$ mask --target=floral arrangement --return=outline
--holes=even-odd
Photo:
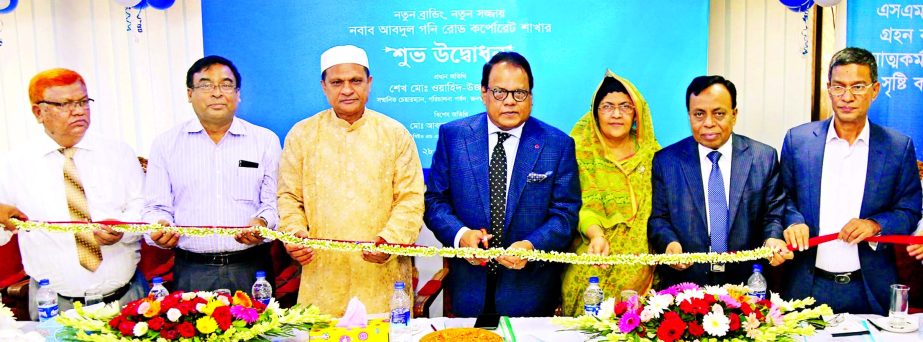
[[[634,264],[651,265],[663,265],[697,263],[729,263],[744,262],[765,259],[773,255],[773,251],[768,246],[751,250],[722,253],[643,254],[622,254],[602,255],[580,254],[552,251],[493,248],[488,249],[470,248],[452,248],[425,246],[390,244],[377,244],[373,242],[343,241],[300,238],[288,233],[273,230],[263,227],[249,227],[261,234],[264,238],[281,240],[286,243],[330,251],[349,252],[361,251],[380,252],[394,255],[420,257],[466,258],[471,257],[492,259],[505,255],[520,257],[532,261],[538,261],[588,265],[630,265]],[[11,219],[18,229],[76,233],[96,229],[99,224],[109,224],[114,231],[126,233],[142,233],[159,231],[179,233],[184,236],[234,236],[240,232],[240,228],[191,227],[164,226],[159,224],[112,222],[82,223],[52,223]]]
[[[652,290],[644,297],[634,296],[626,301],[618,302],[611,298],[602,303],[598,316],[586,315],[574,318],[570,317],[553,318],[553,323],[588,333],[594,338],[603,337],[610,341],[700,341],[711,340],[734,341],[794,341],[797,335],[812,336],[816,327],[824,328],[825,324],[821,315],[832,315],[832,310],[825,304],[814,307],[815,301],[812,297],[803,300],[785,301],[773,294],[771,299],[761,299],[749,295],[746,287],[733,285],[701,287],[690,283],[682,283],[658,292]]]
[[[134,301],[120,308],[117,302],[103,306],[83,307],[80,302],[74,303],[74,311],[61,314],[56,320],[65,327],[57,337],[62,340],[97,341],[269,341],[269,337],[294,336],[294,329],[308,331],[314,328],[326,328],[332,320],[328,315],[321,315],[317,307],[302,308],[298,306],[288,309],[281,309],[273,299],[267,306],[252,299],[246,294],[238,290],[233,296],[211,292],[185,292],[177,291],[159,299],[151,296]]]

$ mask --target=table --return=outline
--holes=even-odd
[[[514,331],[516,342],[550,342],[587,341],[587,336],[579,332],[562,330],[559,326],[553,325],[548,317],[538,318],[511,318],[510,323]],[[803,338],[807,342],[833,341],[838,342],[864,341],[879,342],[912,342],[923,341],[923,335],[920,331],[902,334],[887,332],[880,332],[873,327],[871,335],[833,338],[829,332],[820,331],[814,336]],[[432,331],[431,325],[438,329],[457,327],[473,327],[475,318],[451,318],[439,317],[437,318],[416,318],[412,320],[413,328],[413,341],[417,341],[425,335]],[[38,331],[50,341],[54,341],[53,336],[55,330],[60,327],[55,327],[56,323],[20,322],[22,331]],[[923,322],[923,313],[911,315],[911,319]],[[862,319],[882,317],[878,315],[854,315]],[[279,340],[282,341],[298,341],[297,339]]]

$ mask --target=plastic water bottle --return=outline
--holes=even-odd
[[[753,274],[749,278],[747,282],[747,286],[749,289],[749,295],[755,297],[759,299],[765,299],[767,294],[767,281],[761,273],[762,269],[761,265],[757,264],[753,264]]]
[[[57,301],[57,294],[50,287],[50,281],[47,279],[43,279],[39,281],[39,288],[35,297],[38,313],[39,321],[42,322],[54,319],[58,315],[59,309]]]
[[[252,287],[252,298],[257,301],[265,305],[268,305],[272,297],[272,287],[266,279],[265,271],[256,271],[256,281]]]
[[[154,299],[160,299],[166,297],[170,292],[162,285],[163,281],[161,277],[154,277],[152,280],[153,285],[149,293]]]
[[[411,331],[410,322],[411,318],[410,303],[410,298],[405,291],[405,284],[401,281],[397,281],[394,286],[394,292],[391,299],[390,311],[389,341],[394,342],[411,342]]]
[[[588,315],[597,316],[599,312],[600,306],[604,295],[602,290],[599,285],[599,280],[597,276],[591,276],[589,279],[589,285],[585,291],[584,296],[584,302],[585,314]]]

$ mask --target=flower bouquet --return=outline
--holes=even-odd
[[[682,283],[658,292],[652,290],[644,297],[634,296],[626,301],[618,302],[611,298],[602,303],[598,316],[562,317],[554,318],[553,323],[590,334],[592,338],[604,338],[610,341],[711,341],[794,341],[796,335],[811,336],[817,327],[823,328],[825,324],[821,315],[832,315],[832,310],[825,304],[814,307],[815,300],[811,298],[786,302],[773,293],[771,300],[761,299],[748,295],[748,287],[732,285],[702,287],[689,283]]]
[[[74,304],[74,309],[59,316],[57,320],[64,328],[57,337],[63,340],[91,341],[269,341],[270,337],[293,336],[296,330],[308,331],[315,327],[322,328],[328,326],[332,320],[328,315],[321,315],[317,307],[302,308],[298,306],[288,309],[281,309],[273,299],[267,306],[252,299],[246,294],[238,290],[233,296],[211,292],[183,292],[177,291],[159,299],[150,296],[131,302],[120,308],[117,302],[103,306],[84,307],[79,302]]]

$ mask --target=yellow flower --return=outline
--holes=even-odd
[[[216,308],[223,306],[226,306],[221,302],[217,300],[212,300],[201,310],[199,310],[203,313],[207,315],[211,315]]]
[[[203,316],[205,317],[199,318],[196,322],[196,328],[200,333],[205,334],[209,334],[215,332],[218,326],[216,321],[212,317],[208,316]]]
[[[159,315],[161,305],[161,301],[149,301],[150,304],[147,311],[146,310],[143,314],[144,317],[151,318],[156,316]]]

